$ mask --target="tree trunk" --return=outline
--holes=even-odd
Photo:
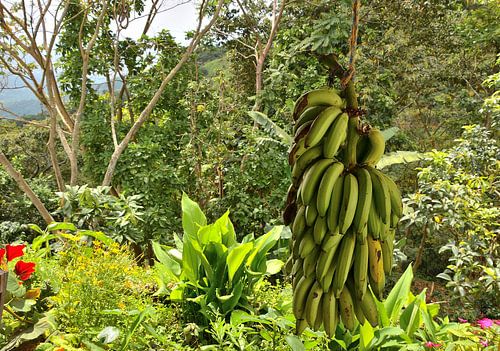
[[[54,222],[54,219],[37,196],[32,190],[24,179],[22,175],[14,169],[14,168],[3,152],[0,151],[0,164],[2,164],[7,172],[16,182],[20,188],[29,198],[35,206],[47,224]]]

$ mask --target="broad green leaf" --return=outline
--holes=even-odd
[[[275,226],[267,233],[255,240],[255,249],[248,259],[246,265],[251,268],[251,271],[258,272],[258,266],[261,262],[261,259],[265,258],[268,252],[276,243],[279,239],[284,226]]]
[[[198,239],[201,245],[205,245],[210,242],[215,242],[222,243],[222,237],[220,229],[220,227],[214,223],[214,224],[207,225],[200,228],[199,227],[198,234]]]
[[[209,280],[212,280],[213,272],[213,268],[205,255],[203,250],[198,241],[191,241],[192,247],[194,251],[198,256],[199,260],[201,263]]]
[[[197,251],[193,246],[194,241],[186,237],[184,241],[184,245],[182,267],[182,275],[181,279],[185,278],[195,284],[197,283],[199,276],[199,270],[200,262],[199,257]]]
[[[222,303],[222,308],[224,313],[228,313],[228,312],[233,310],[237,305],[241,297],[243,290],[244,286],[242,281],[238,281],[234,286],[232,291],[231,298],[223,302]]]
[[[17,298],[15,299],[14,299],[9,302],[9,306],[16,312],[29,312],[34,305],[36,304],[36,300],[31,299]]]
[[[28,227],[32,230],[36,232],[37,234],[42,235],[45,233],[38,225],[34,224],[28,224]]]
[[[204,214],[197,203],[191,200],[187,195],[188,194],[183,193],[182,198],[182,224],[184,231],[185,236],[196,239],[198,231],[201,226],[204,226],[208,223]]]
[[[154,241],[152,241],[152,248],[155,255],[158,261],[174,275],[178,277],[181,275],[181,265],[175,260],[164,250],[160,244]]]
[[[183,299],[184,286],[182,285],[178,285],[171,291],[170,295],[170,299],[173,301],[182,301]]]
[[[425,158],[425,154],[420,152],[412,151],[395,151],[397,152],[388,153],[382,156],[382,157],[376,165],[378,169],[382,169],[389,166],[397,164],[415,162],[421,160]]]
[[[76,226],[72,223],[62,222],[53,222],[47,226],[47,231],[57,231],[62,230],[75,231],[77,230]]]
[[[395,325],[398,321],[398,317],[400,312],[407,300],[411,285],[413,277],[412,265],[410,264],[406,270],[395,285],[389,294],[384,304],[388,316],[390,320],[391,324]]]
[[[273,122],[266,114],[256,111],[247,111],[248,114],[254,121],[263,126],[266,131],[275,133],[282,141],[285,145],[290,146],[293,141],[293,137],[291,136],[284,130]]]
[[[20,285],[18,280],[13,272],[12,272],[8,274],[7,281],[7,291],[11,293],[14,297],[21,298],[26,294],[26,289],[24,285]]]
[[[266,261],[266,273],[270,275],[276,274],[280,272],[284,264],[284,262],[278,259],[272,259]]]
[[[366,320],[365,323],[360,325],[360,342],[359,346],[361,351],[365,351],[369,350],[368,346],[374,337],[374,330],[370,323]]]
[[[242,265],[244,261],[250,252],[253,248],[254,244],[250,242],[251,243],[241,244],[235,247],[230,248],[228,251],[227,259],[226,259],[228,267],[228,272],[229,282],[232,284],[233,278],[237,271]]]
[[[285,338],[285,339],[287,343],[291,348],[292,351],[304,351],[306,350],[304,345],[298,336],[294,335],[287,335]]]
[[[400,325],[406,332],[409,337],[412,337],[414,333],[421,325],[422,322],[421,305],[423,301],[425,304],[425,289],[407,306],[401,315],[400,320]]]
[[[51,240],[58,238],[58,235],[56,234],[42,233],[42,235],[34,238],[31,246],[32,250],[37,251],[40,249],[43,244]]]
[[[399,128],[397,127],[391,127],[382,131],[381,132],[386,142],[394,136],[399,130]]]

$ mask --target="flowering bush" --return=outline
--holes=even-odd
[[[31,282],[27,282],[35,271],[35,263],[31,262],[26,262],[21,259],[24,255],[25,244],[15,245],[7,244],[4,248],[0,248],[0,270],[8,273],[7,288],[5,300],[5,311],[16,317],[19,321],[23,319],[17,314],[24,314],[30,311],[40,295],[40,289],[31,289]]]

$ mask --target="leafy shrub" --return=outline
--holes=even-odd
[[[256,239],[251,235],[245,237],[241,243],[237,242],[234,228],[227,212],[213,224],[207,225],[206,217],[197,204],[191,200],[184,193],[182,201],[182,219],[184,231],[183,239],[176,237],[176,248],[163,247],[157,243],[152,244],[159,263],[155,265],[163,285],[159,293],[166,293],[166,283],[173,285],[168,294],[171,300],[195,303],[206,320],[213,320],[217,314],[225,316],[237,308],[251,309],[248,300],[255,286],[265,275],[279,272],[284,262],[277,260],[267,260],[267,253],[279,240],[282,227],[276,227],[266,234]]]
[[[428,165],[420,170],[418,177],[418,192],[410,195],[406,201],[410,211],[406,219],[414,230],[427,236],[426,242],[431,244],[423,261],[438,261],[449,258],[450,262],[446,272],[440,276],[448,281],[448,285],[462,303],[470,306],[477,299],[482,296],[498,305],[499,289],[500,246],[496,237],[500,212],[498,201],[500,166],[497,159],[500,152],[496,141],[487,129],[477,126],[465,126],[462,138],[457,140],[455,146],[448,150],[441,152],[435,151],[429,154],[430,158]],[[451,250],[451,257],[439,254]],[[482,309],[486,314],[489,309]],[[442,272],[446,267],[440,267]]]
[[[136,195],[128,196],[121,194],[117,196],[110,195],[110,187],[104,187],[90,188],[85,185],[83,186],[67,186],[64,193],[57,193],[61,200],[62,206],[58,209],[57,213],[61,214],[69,222],[74,223],[80,228],[84,228],[96,231],[102,231],[108,233],[112,238],[120,243],[131,242],[143,243],[144,239],[138,226],[142,215],[141,209],[142,207],[138,202],[141,197]]]

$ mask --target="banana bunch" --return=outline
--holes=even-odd
[[[350,132],[350,120],[345,108],[345,102],[334,89],[317,89],[302,95],[297,101],[293,112],[295,137],[294,143],[289,151],[289,162],[292,168],[292,180],[284,213],[285,224],[290,225],[292,230],[291,255],[286,266],[292,277],[293,295],[293,311],[296,318],[296,331],[298,335],[308,326],[316,330],[323,326],[328,336],[333,336],[340,320],[346,328],[353,330],[358,323],[367,321],[374,326],[378,324],[378,318],[375,298],[381,298],[385,283],[385,276],[391,272],[392,267],[394,232],[402,213],[401,195],[395,183],[374,166],[384,153],[385,141],[379,130],[370,128],[356,128],[355,133]]]

